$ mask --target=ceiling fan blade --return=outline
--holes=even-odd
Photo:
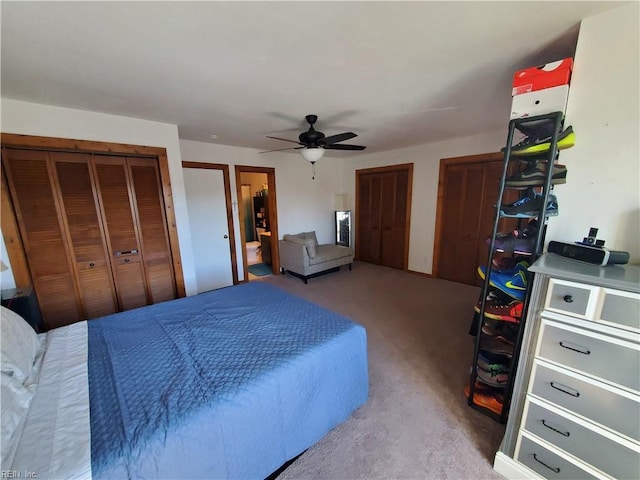
[[[362,150],[366,149],[366,146],[355,145],[343,144],[337,144],[333,145],[328,145],[324,147],[325,149],[340,150]]]
[[[300,145],[304,145],[301,142],[277,137],[270,136],[266,136],[266,138],[274,139],[288,142],[295,143]]]
[[[304,146],[300,147],[293,147],[278,149],[266,151],[257,152],[260,154],[265,153],[275,152],[278,151],[293,150],[305,148]]]
[[[354,138],[358,135],[349,131],[344,133],[338,134],[327,137],[324,138],[321,143],[326,146],[335,144],[336,143]]]

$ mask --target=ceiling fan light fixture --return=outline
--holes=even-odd
[[[313,164],[314,163],[319,160],[324,156],[325,149],[321,147],[307,147],[302,149],[301,148],[301,153],[304,158],[309,162]]]

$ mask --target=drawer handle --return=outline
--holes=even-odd
[[[537,462],[556,473],[560,473],[561,469],[559,467],[555,467],[555,468],[548,465],[539,459],[538,458],[536,454],[534,452],[533,457]]]
[[[572,295],[565,295],[563,298],[563,300],[567,303],[573,303],[574,299],[573,299]]]
[[[581,395],[578,391],[564,385],[551,381],[550,383],[551,387],[564,393],[572,396],[577,398]]]
[[[564,432],[555,428],[552,426],[546,423],[544,419],[543,418],[542,423],[543,425],[549,429],[566,437],[568,437],[570,436],[570,432]]]
[[[559,344],[561,347],[586,355],[590,355],[591,351],[585,347],[581,347],[576,345],[570,346],[568,345],[572,345],[568,342],[560,341]]]

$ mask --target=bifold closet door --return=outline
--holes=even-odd
[[[175,279],[170,247],[159,173],[157,164],[146,159],[128,158],[127,162],[130,170],[140,232],[144,263],[151,300],[151,304],[176,298]]]
[[[101,155],[94,157],[93,164],[98,194],[100,200],[104,229],[112,265],[114,281],[121,311],[146,305],[151,303],[147,288],[140,239],[132,197],[132,193],[129,188],[130,184],[129,174],[125,157]]]
[[[53,174],[53,166],[48,153],[43,151],[3,149],[3,160],[13,204],[26,254],[34,287],[46,327],[51,328],[69,324],[84,318],[78,291],[74,276],[74,267],[59,206],[59,200],[54,189]]]
[[[98,199],[93,184],[90,163],[91,155],[80,153],[51,152],[50,156],[55,166],[55,176],[57,182],[63,222],[65,223],[79,290],[82,307],[86,318],[94,318],[117,312],[118,308],[107,247],[101,221],[98,212]]]

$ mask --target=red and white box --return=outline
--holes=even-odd
[[[525,69],[515,72],[513,79],[512,90],[512,96],[515,96],[528,93],[569,84],[573,65],[573,59],[569,57],[564,59]]]
[[[569,85],[563,85],[514,96],[512,102],[510,120],[540,115],[559,111],[564,113],[567,105],[569,90]]]

